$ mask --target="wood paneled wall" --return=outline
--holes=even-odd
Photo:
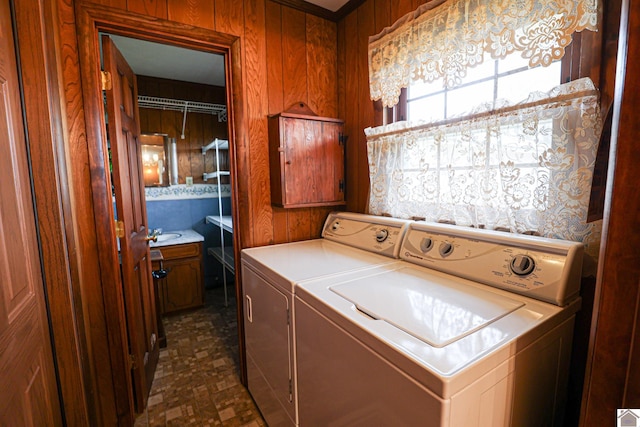
[[[159,133],[166,134],[172,138],[176,138],[178,159],[178,184],[184,184],[187,176],[193,177],[193,183],[203,183],[203,173],[216,171],[215,150],[210,150],[203,157],[201,148],[209,143],[215,138],[228,139],[227,122],[218,121],[217,115],[198,113],[187,113],[184,132],[185,138],[181,138],[184,114],[179,111],[140,108],[139,112],[141,133]],[[218,104],[226,104],[226,91],[224,87],[212,86],[144,76],[138,76],[138,91],[140,95]],[[228,150],[222,150],[220,158],[220,164],[221,170],[229,170],[229,156]],[[220,182],[228,184],[228,177],[223,177]]]
[[[242,56],[246,141],[236,141],[236,156],[238,160],[238,189],[241,201],[240,222],[243,248],[319,237],[323,222],[331,208],[312,208],[288,210],[270,207],[267,125],[267,115],[277,113],[300,101],[305,102],[319,115],[337,118],[337,28],[336,23],[266,0],[189,0],[98,0],[94,3],[179,23],[191,25],[237,36],[242,39]],[[72,5],[73,0],[58,0]]]

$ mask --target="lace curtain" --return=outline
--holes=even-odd
[[[467,68],[482,63],[485,50],[495,59],[503,58],[516,51],[521,51],[524,58],[529,58],[529,66],[546,65],[563,56],[565,47],[571,42],[572,33],[586,29],[595,31],[597,27],[597,0],[446,0],[434,0],[420,7],[414,12],[407,15],[378,35],[369,38],[369,72],[371,100],[382,100],[383,106],[390,107],[397,103],[402,88],[414,81],[422,80],[428,82],[443,78],[443,85],[450,88],[458,84],[465,75]]]
[[[401,122],[366,130],[371,184],[369,210],[372,214],[387,214],[399,218],[421,217],[429,221],[451,221],[457,224],[494,229],[504,229],[519,233],[533,232],[542,236],[584,242],[589,253],[597,255],[600,227],[586,222],[593,171],[601,127],[597,92],[590,79],[585,78],[556,87],[548,93],[532,93],[526,101],[491,111],[479,109],[464,117],[438,123],[416,124]]]

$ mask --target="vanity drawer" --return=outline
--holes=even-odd
[[[176,245],[159,247],[162,253],[164,260],[180,258],[193,257],[200,256],[202,244],[198,242],[199,243],[193,243]]]

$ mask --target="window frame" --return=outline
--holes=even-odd
[[[560,82],[557,84],[566,83],[588,75],[595,83],[598,79],[594,76],[583,72],[585,67],[581,67],[581,63],[590,63],[594,54],[588,50],[583,51],[581,48],[582,37],[582,33],[574,33],[572,42],[565,48],[565,54],[560,61],[561,63]],[[406,87],[401,89],[398,103],[392,107],[384,107],[382,125],[408,120],[408,90]]]

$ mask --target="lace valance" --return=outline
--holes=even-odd
[[[422,80],[427,82],[442,79],[443,85],[450,88],[456,86],[466,74],[466,69],[483,62],[484,52],[489,53],[495,59],[503,58],[516,51],[522,52],[522,56],[529,59],[529,66],[547,65],[563,56],[565,47],[571,42],[573,33],[586,29],[597,31],[598,0],[435,0],[421,6],[375,36],[369,37],[369,71],[371,100],[382,100],[383,105],[389,107],[397,103],[402,88],[414,81]]]

